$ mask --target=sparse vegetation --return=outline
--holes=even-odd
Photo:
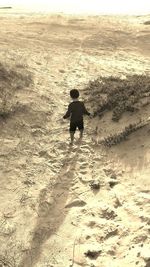
[[[145,126],[150,122],[150,118],[148,118],[148,119],[144,121],[140,121],[139,123],[131,124],[127,127],[125,127],[122,131],[118,133],[113,135],[109,135],[109,136],[101,140],[100,143],[108,147],[110,147],[119,143],[122,141],[126,140],[129,135],[135,131]]]
[[[146,21],[145,20],[144,25],[150,25],[150,21]]]
[[[32,82],[32,77],[30,73],[23,67],[21,68],[17,66],[19,65],[10,66],[0,63],[0,116],[1,118],[5,118],[9,116],[13,111],[15,111],[16,104],[15,101],[15,94],[17,90],[20,90],[30,86],[30,85],[33,81]]]
[[[140,103],[140,100],[144,97],[149,97],[150,87],[150,76],[138,75],[131,75],[123,79],[116,77],[100,77],[94,81],[90,81],[88,86],[86,87],[84,91],[88,101],[93,105],[95,109],[94,112],[94,116],[102,116],[105,111],[112,110],[112,121],[119,121],[123,113],[127,111],[133,112],[137,109],[135,104]]]
[[[11,9],[13,7],[9,6],[3,6],[5,7],[0,7],[0,9]]]

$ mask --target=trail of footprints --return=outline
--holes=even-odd
[[[77,250],[75,260],[76,266],[93,266],[97,267],[101,264],[105,267],[105,260],[107,260],[107,266],[109,262],[115,267],[119,266],[121,261],[123,266],[128,266],[130,262],[132,267],[139,264],[142,264],[138,266],[143,266],[147,267],[147,262],[143,259],[139,259],[141,248],[143,245],[144,239],[140,238],[140,224],[139,219],[135,224],[137,223],[137,233],[131,232],[136,230],[129,223],[134,217],[128,215],[125,210],[124,204],[114,192],[113,192],[116,185],[121,182],[117,179],[122,175],[119,171],[118,174],[110,168],[104,157],[100,155],[95,156],[94,149],[84,142],[78,149],[78,157],[76,166],[74,170],[76,172],[74,184],[72,182],[72,192],[76,191],[80,196],[79,201],[70,203],[70,208],[79,207],[78,215],[72,218],[74,225],[80,225],[81,229],[81,234],[79,237],[80,251]],[[99,179],[100,185],[100,192],[95,192],[91,190],[89,184],[93,179]],[[144,228],[143,233],[144,236],[148,234],[148,231],[145,227],[146,223],[143,227]],[[126,223],[123,218],[124,214],[129,221]],[[126,250],[130,243],[130,250]],[[85,194],[81,194],[83,190],[85,190]],[[91,256],[93,251],[93,255],[99,255],[97,256]],[[81,206],[79,202],[83,202]],[[113,260],[114,266],[112,263]]]
[[[133,219],[132,215],[128,214],[124,200],[120,198],[120,194],[117,194],[115,189],[120,182],[122,173],[118,171],[118,174],[111,168],[111,164],[108,163],[103,152],[95,153],[95,147],[90,144],[90,141],[84,141],[80,144],[76,143],[73,147],[68,147],[68,145],[63,142],[58,142],[52,150],[47,153],[40,153],[40,157],[45,157],[48,167],[54,175],[54,177],[59,175],[61,184],[58,187],[58,194],[60,186],[62,191],[69,190],[69,194],[74,196],[76,198],[69,203],[66,201],[65,208],[69,210],[71,209],[78,208],[78,214],[73,213],[72,224],[76,227],[80,226],[81,231],[78,237],[78,244],[76,245],[75,266],[73,267],[82,266],[98,267],[101,266],[105,267],[111,265],[113,267],[119,267],[121,262],[123,267],[132,266],[148,267],[147,262],[141,258],[139,259],[142,247],[146,239],[145,236],[148,235],[148,230],[146,227],[147,221],[143,223],[143,228],[141,233],[139,220],[136,221],[137,225],[137,232],[134,233],[135,229],[129,222]],[[90,187],[90,182],[94,180],[98,180],[100,184],[100,190],[92,190]],[[63,202],[63,194],[58,195],[57,203],[59,209],[59,203]],[[124,221],[124,217],[128,218],[128,222]],[[138,204],[133,203],[133,207]],[[70,188],[67,188],[69,183]]]

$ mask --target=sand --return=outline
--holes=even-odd
[[[95,16],[91,17],[64,15],[53,15],[7,14],[1,11],[0,16],[0,40],[1,44],[0,61],[3,65],[29,71],[33,78],[33,84],[15,92],[13,99],[14,103],[19,103],[19,108],[7,118],[0,120],[0,223],[0,267],[77,267],[81,266],[90,267],[150,267],[150,245],[149,241],[150,219],[150,185],[149,181],[150,171],[150,124],[131,134],[127,140],[115,146],[107,148],[100,144],[97,140],[112,133],[116,133],[128,124],[150,117],[150,104],[131,114],[124,114],[119,122],[113,122],[109,112],[102,118],[85,118],[85,132],[82,142],[78,142],[78,132],[73,146],[69,147],[68,121],[63,121],[62,117],[66,111],[69,100],[69,89],[76,88],[80,90],[82,100],[84,89],[90,80],[96,79],[99,75],[124,77],[128,74],[150,75],[149,62],[149,25],[143,23],[150,20],[150,16],[115,16]],[[98,184],[98,189],[93,188],[91,183]],[[88,108],[92,113],[92,108],[86,99]]]

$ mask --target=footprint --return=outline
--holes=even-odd
[[[112,231],[107,234],[105,238],[106,239],[110,238],[114,236],[118,235],[118,229],[116,229]]]
[[[87,163],[83,162],[85,163],[80,164],[80,169],[85,169],[87,167]]]
[[[78,207],[82,207],[86,205],[86,202],[82,200],[78,199],[75,200],[69,203],[64,207],[67,208]]]
[[[85,175],[87,174],[87,171],[85,170],[80,170],[80,174]]]

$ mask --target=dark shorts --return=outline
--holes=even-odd
[[[79,130],[83,130],[84,129],[84,125],[83,120],[75,122],[70,122],[70,127],[69,131],[71,132],[75,132],[78,127]]]

